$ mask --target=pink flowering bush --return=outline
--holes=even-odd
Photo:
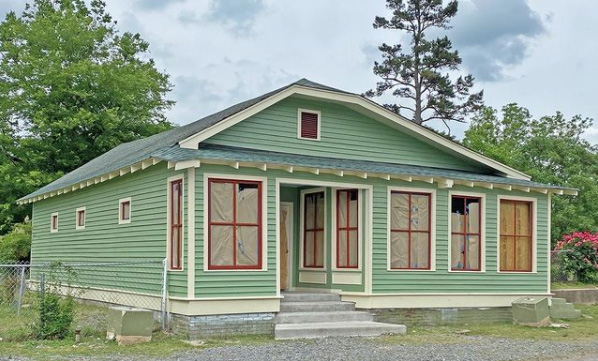
[[[576,232],[565,235],[562,240],[558,241],[556,246],[553,251],[557,261],[560,265],[559,272],[569,280],[574,278],[581,282],[588,283],[598,282],[598,233],[582,232]]]

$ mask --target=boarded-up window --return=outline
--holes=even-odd
[[[173,270],[182,270],[182,230],[183,224],[182,201],[183,184],[181,178],[170,182],[169,192],[170,194],[170,201],[169,208],[170,218],[169,222],[170,226],[170,247],[169,251],[170,255],[170,268]]]
[[[325,211],[325,196],[324,192],[317,192],[315,193],[309,193],[304,195],[304,213],[303,246],[303,266],[310,268],[323,268],[324,260],[324,251]]]
[[[390,265],[392,269],[431,269],[431,264],[430,258],[431,252],[431,194],[425,193],[391,192],[390,204]]]
[[[58,230],[58,213],[54,213],[51,215],[50,226],[50,231],[53,232],[57,232]]]
[[[474,271],[481,271],[481,198],[477,197],[452,196],[451,203],[451,270]]]
[[[209,269],[260,269],[262,265],[262,207],[261,198],[262,182],[213,179],[209,179],[209,208],[208,212],[209,222]]]
[[[320,120],[319,113],[316,112],[300,111],[300,131],[299,129],[300,138],[311,139],[315,139],[315,140],[319,139],[319,124]]]
[[[510,200],[500,200],[500,271],[532,272],[533,242],[533,206],[531,202]]]
[[[83,229],[85,228],[86,212],[85,208],[78,208],[76,211],[76,229],[79,230]]]
[[[131,201],[130,197],[125,199],[121,199],[119,202],[119,224],[131,223]]]
[[[337,239],[336,244],[337,268],[358,268],[358,258],[359,254],[358,247],[358,236],[359,232],[358,223],[359,216],[358,199],[359,190],[337,190],[337,228],[336,233]]]

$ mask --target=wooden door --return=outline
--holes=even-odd
[[[289,285],[289,245],[290,237],[289,239],[290,231],[287,226],[289,221],[290,211],[291,207],[285,206],[280,206],[280,233],[280,248],[280,289],[283,290],[288,289]]]

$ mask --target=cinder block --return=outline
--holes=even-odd
[[[145,310],[126,307],[110,307],[107,319],[107,339],[117,341],[119,345],[133,344],[151,341],[152,336],[153,316],[152,311]]]
[[[512,307],[513,321],[515,324],[539,327],[543,327],[550,324],[550,315],[548,298],[544,297],[523,297],[512,302]]]

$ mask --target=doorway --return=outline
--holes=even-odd
[[[291,287],[292,251],[293,222],[293,203],[289,202],[280,202],[280,218],[279,216],[280,223],[279,228],[280,226],[280,244],[279,248],[280,252],[280,284],[279,286],[280,290],[287,290]]]

